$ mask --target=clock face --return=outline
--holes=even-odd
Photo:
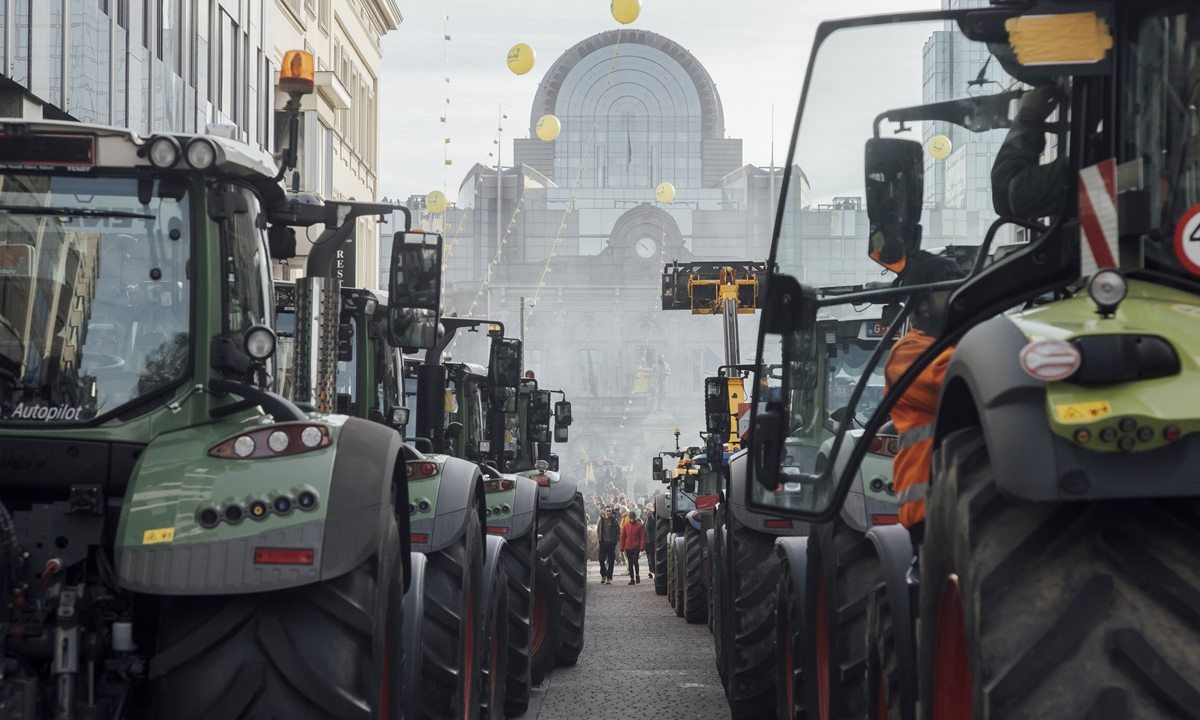
[[[650,258],[656,254],[658,249],[656,241],[650,238],[642,238],[636,241],[634,248],[638,256],[642,258]]]

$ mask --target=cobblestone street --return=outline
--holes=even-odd
[[[659,720],[723,720],[730,716],[714,661],[712,636],[705,624],[689,625],[677,617],[664,596],[655,596],[653,580],[646,575],[644,558],[642,584],[630,587],[624,566],[616,566],[613,585],[599,585],[599,563],[589,562],[589,581],[584,649],[576,666],[555,669],[548,681],[535,691],[529,711],[524,717],[530,720],[627,720],[632,717]]]

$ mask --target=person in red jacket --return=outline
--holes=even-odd
[[[620,548],[625,554],[628,561],[630,580],[629,585],[640,584],[640,575],[639,556],[645,545],[645,537],[644,526],[640,520],[636,509],[630,509],[628,516],[628,522],[622,527],[620,535]]]

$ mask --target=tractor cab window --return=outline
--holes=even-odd
[[[1191,232],[1177,241],[1176,231],[1184,216],[1200,205],[1200,109],[1200,13],[1152,17],[1132,37],[1129,70],[1129,106],[1134,110],[1124,120],[1130,124],[1125,135],[1131,140],[1124,162],[1141,163],[1144,191],[1149,193],[1150,227],[1155,228],[1145,245],[1147,269],[1185,276],[1195,281],[1200,273],[1200,232]]]
[[[67,176],[0,173],[0,424],[80,423],[101,417],[140,399],[163,392],[186,376],[191,364],[192,224],[188,183],[172,178],[153,179],[148,188],[132,177]]]
[[[464,429],[464,435],[468,452],[473,456],[477,454],[480,441],[484,440],[484,429],[482,399],[479,378],[469,378],[466,383],[466,407],[462,413]]]
[[[385,333],[381,331],[377,333],[372,333],[371,345],[374,356],[375,382],[373,408],[382,417],[386,418],[389,408],[403,404],[397,383],[396,364],[397,351],[389,345],[384,337]]]
[[[847,406],[855,389],[861,381],[867,364],[874,350],[874,346],[854,341],[831,344],[827,349],[825,380],[825,427],[831,431],[836,430],[836,424],[831,417],[834,412]],[[854,410],[855,425],[861,424],[863,418],[869,418],[883,399],[883,392],[885,383],[884,372],[886,354],[876,366],[859,401]]]

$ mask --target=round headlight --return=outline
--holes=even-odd
[[[256,447],[255,441],[250,436],[243,436],[238,438],[234,443],[234,452],[239,457],[247,457],[255,451]]]
[[[169,168],[174,166],[180,158],[181,150],[179,142],[172,136],[163,135],[158,137],[151,141],[147,154],[151,164],[158,168]]]
[[[301,441],[306,447],[313,448],[319,446],[322,440],[322,433],[316,426],[309,426],[304,429],[301,434]]]
[[[206,170],[214,164],[216,157],[216,150],[212,142],[204,138],[195,138],[188,143],[186,150],[186,159],[189,166],[197,170]]]
[[[1091,299],[1095,302],[1100,313],[1107,315],[1113,313],[1126,295],[1128,288],[1126,279],[1120,271],[1110,268],[1100,270],[1093,275],[1088,285],[1088,292]]]
[[[265,325],[254,325],[245,332],[244,343],[246,353],[255,360],[264,360],[270,357],[275,350],[276,340],[274,332]]]
[[[288,434],[278,430],[271,433],[268,438],[267,442],[270,449],[275,452],[282,452],[287,449],[289,442]]]

